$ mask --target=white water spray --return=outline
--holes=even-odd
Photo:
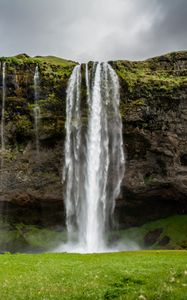
[[[94,69],[91,83],[87,64],[86,67],[85,77],[87,92],[88,118],[88,124],[86,133],[82,128],[81,109],[81,66],[76,66],[70,79],[67,93],[66,112],[67,116],[66,123],[65,162],[63,180],[66,186],[65,193],[66,215],[68,235],[68,244],[64,251],[93,253],[107,251],[106,233],[111,224],[115,205],[115,201],[120,191],[120,187],[124,172],[124,161],[122,131],[122,124],[119,109],[119,84],[117,75],[109,64],[105,63],[98,63],[93,66]],[[86,140],[86,144],[81,143]]]
[[[38,103],[39,97],[39,90],[40,78],[38,65],[36,65],[34,76],[34,109],[34,117],[35,133],[35,137],[36,151],[38,156],[39,154],[39,136],[38,129],[39,131],[40,114],[40,108]]]

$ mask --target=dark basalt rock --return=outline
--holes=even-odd
[[[181,248],[183,249],[187,249],[187,240],[183,241],[181,244]]]
[[[120,198],[117,202],[116,213],[121,227],[125,226],[142,225],[145,221],[153,220],[168,216],[176,213],[181,214],[187,213],[187,116],[187,52],[179,52],[141,62],[132,63],[120,61],[111,63],[120,77],[121,85],[121,110],[123,118],[123,125],[126,160],[126,170],[121,194]]]
[[[144,243],[146,247],[149,247],[154,245],[158,240],[158,239],[163,231],[163,229],[162,228],[158,228],[152,231],[148,232],[144,238]]]
[[[170,237],[166,236],[165,236],[159,241],[158,245],[160,246],[164,246],[168,245],[170,241]]]
[[[123,228],[142,224],[150,220],[154,220],[174,214],[187,214],[187,52],[178,52],[140,62],[117,61],[111,63],[119,77],[121,89],[121,101],[120,108],[123,124],[124,149],[126,158],[126,169],[120,195],[116,202],[115,216],[119,227]],[[0,192],[0,205],[3,216],[14,222],[20,222],[28,224],[42,224],[46,226],[53,224],[65,224],[65,218],[63,204],[63,187],[61,181],[62,170],[64,158],[63,149],[65,134],[66,109],[65,107],[67,83],[70,75],[76,63],[52,57],[41,57],[31,58],[24,54],[11,58],[1,58],[0,62],[6,60],[6,112],[5,123],[6,151],[4,155],[4,167],[2,171],[2,176]],[[40,73],[40,99],[41,117],[39,129],[40,145],[40,155],[36,158],[33,108],[34,102],[34,87],[33,78],[36,64],[38,64]],[[85,109],[82,107],[85,127],[87,122]],[[85,85],[83,81],[82,97],[85,98]],[[2,75],[0,71],[0,85],[2,81]],[[90,69],[93,63],[88,63]]]

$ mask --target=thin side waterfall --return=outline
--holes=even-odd
[[[81,67],[77,65],[74,69],[70,79],[67,91],[66,108],[66,130],[65,153],[65,164],[63,172],[63,181],[66,185],[65,195],[66,211],[66,221],[68,233],[68,240],[73,241],[76,228],[80,223],[79,216],[80,196],[81,198],[80,189],[80,171],[81,165],[80,160],[81,134],[81,127],[80,104],[80,97],[81,75]]]
[[[89,106],[90,104],[90,80],[89,75],[88,64],[86,64],[85,71],[86,84],[87,94],[87,100]]]
[[[2,64],[2,101],[1,118],[1,174],[2,176],[2,171],[4,164],[4,160],[5,142],[5,110],[6,92],[6,64],[4,61]]]
[[[38,65],[37,64],[35,68],[34,79],[34,111],[34,117],[35,137],[36,151],[38,156],[39,154],[39,133],[38,133],[40,118],[40,108],[38,103],[39,97],[39,92],[40,78]]]
[[[67,90],[66,111],[66,131],[65,154],[65,163],[63,175],[63,180],[65,184],[65,192],[66,214],[69,248],[67,247],[66,251],[84,252],[89,253],[107,251],[107,243],[106,234],[111,224],[115,205],[115,199],[119,196],[120,188],[124,173],[124,160],[121,117],[119,111],[119,103],[120,99],[118,78],[115,72],[108,63],[98,63],[93,65],[92,76],[90,76],[88,65],[85,68],[85,77],[87,92],[88,118],[88,123],[86,133],[82,128],[80,104],[81,106],[81,66],[76,66],[69,81],[69,85]],[[86,145],[81,143],[86,140]]]

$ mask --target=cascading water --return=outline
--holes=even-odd
[[[5,107],[6,89],[6,64],[4,61],[1,66],[2,66],[2,101],[1,118],[1,174],[2,176],[2,171],[4,164],[4,160],[5,142],[5,132],[4,134],[5,126]]]
[[[35,68],[34,79],[34,111],[34,115],[35,133],[35,138],[36,148],[37,156],[39,153],[39,135],[38,131],[40,118],[40,108],[38,103],[39,97],[39,90],[40,78],[38,65],[37,64]]]
[[[75,228],[79,222],[79,215],[80,197],[80,170],[80,158],[81,136],[80,132],[81,130],[80,101],[81,70],[81,66],[76,66],[71,76],[67,92],[66,107],[66,131],[65,154],[65,165],[63,173],[63,181],[66,182],[65,200],[66,204],[66,219],[68,234],[68,238],[70,241],[73,240],[73,235],[75,231]]]
[[[107,251],[106,234],[108,228],[111,223],[115,204],[115,200],[120,191],[120,187],[124,172],[124,159],[122,133],[122,124],[119,109],[119,103],[120,99],[118,78],[115,72],[108,63],[98,63],[93,66],[93,74],[90,81],[88,66],[86,64],[86,69],[85,78],[87,91],[88,121],[87,131],[83,130],[83,126],[81,116],[81,66],[76,66],[69,81],[69,85],[67,90],[66,111],[67,116],[66,123],[65,162],[63,176],[63,180],[65,184],[65,192],[66,214],[69,247],[65,251],[85,252],[90,253]],[[84,145],[83,141],[86,141]]]

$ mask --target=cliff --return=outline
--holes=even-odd
[[[125,209],[118,209],[121,217],[126,225],[138,225],[146,221],[168,216],[174,214],[183,214],[187,212],[187,116],[187,52],[178,52],[140,62],[119,61],[112,63],[120,78],[121,88],[121,110],[123,118],[125,151],[126,155],[126,170],[122,192],[121,201],[121,205]]]
[[[119,76],[121,89],[121,101],[120,108],[123,121],[123,132],[126,161],[126,169],[120,196],[116,203],[116,215],[121,228],[142,224],[149,220],[154,220],[175,214],[187,214],[187,73],[187,52],[178,52],[140,62],[120,61],[110,62]],[[64,224],[63,189],[61,178],[64,158],[63,149],[66,116],[65,107],[67,82],[76,63],[53,57],[38,57],[32,58],[24,54],[14,57],[0,58],[0,62],[6,61],[5,145],[5,152],[0,154],[4,156],[4,164],[1,175],[0,206],[3,220],[12,223],[36,224],[43,226],[51,226]],[[39,101],[41,117],[39,124],[39,138],[40,152],[37,157],[35,143],[34,118],[33,110],[35,106],[34,97],[34,83],[33,79],[36,65],[38,65],[40,74]],[[2,82],[2,64],[1,66],[0,82]],[[81,96],[85,97],[84,89]],[[92,62],[88,66],[92,68]]]

